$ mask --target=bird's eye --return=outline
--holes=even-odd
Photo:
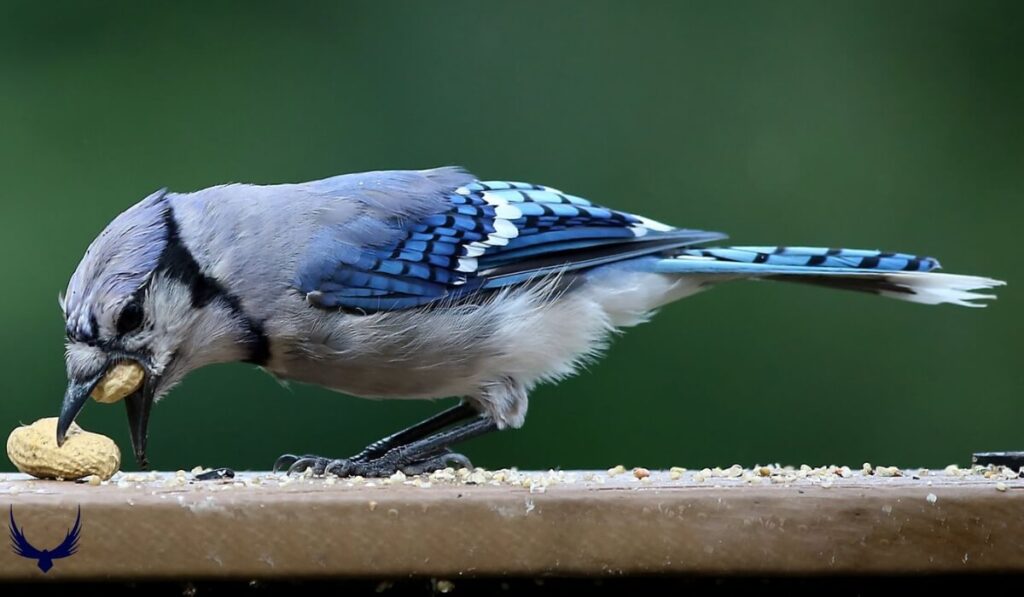
[[[124,335],[132,332],[139,328],[143,321],[143,311],[140,303],[136,300],[132,300],[123,308],[117,322],[117,331],[119,335]]]

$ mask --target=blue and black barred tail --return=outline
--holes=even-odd
[[[725,278],[762,278],[813,284],[849,290],[868,292],[907,301],[926,304],[947,303],[972,307],[984,307],[973,300],[994,299],[994,295],[972,292],[1004,285],[1003,281],[983,277],[937,273],[939,262],[929,257],[869,250],[796,247],[741,246],[682,250],[675,257],[659,259],[654,266],[659,273],[720,275]]]

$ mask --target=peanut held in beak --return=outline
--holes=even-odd
[[[134,361],[125,361],[117,364],[111,368],[91,392],[92,398],[97,402],[109,404],[119,402],[140,388],[144,380],[145,372],[141,365]]]

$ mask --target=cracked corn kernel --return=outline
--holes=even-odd
[[[883,477],[892,477],[903,476],[902,471],[898,467],[894,466],[881,466],[876,468],[876,475]]]

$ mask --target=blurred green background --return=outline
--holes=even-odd
[[[0,11],[0,161],[3,266],[0,430],[57,413],[64,386],[63,325],[56,299],[88,244],[117,213],[162,185],[181,192],[230,181],[269,183],[315,179],[351,171],[461,164],[479,176],[538,182],[678,225],[727,231],[738,244],[838,245],[935,254],[948,271],[989,275],[1011,281],[988,310],[920,306],[863,295],[781,284],[737,283],[685,300],[618,338],[604,360],[574,379],[535,391],[525,428],[473,441],[464,448],[477,464],[492,467],[722,466],[760,462],[933,466],[967,462],[975,449],[1024,449],[1020,230],[1024,215],[1024,4],[1012,2],[636,2],[570,2],[4,2]],[[287,450],[342,456],[448,403],[372,402],[295,384],[287,389],[251,366],[231,365],[197,371],[154,409],[150,438],[151,464],[161,469],[221,466],[264,468]],[[78,420],[85,428],[111,435],[130,454],[123,408],[90,404]]]

